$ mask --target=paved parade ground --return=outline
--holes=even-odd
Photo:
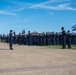
[[[23,45],[19,46],[20,45],[15,45],[13,46],[14,50],[10,50],[9,47],[9,45],[5,43],[0,43],[0,75],[76,75],[76,50],[66,49],[51,49],[46,47],[34,46],[27,46]]]

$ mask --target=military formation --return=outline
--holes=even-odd
[[[72,45],[76,44],[76,33],[70,33],[69,29],[67,32],[64,30],[64,27],[61,28],[62,31],[58,33],[59,32],[54,33],[56,32],[45,32],[47,33],[43,32],[44,33],[32,32],[32,34],[29,30],[28,33],[25,33],[25,30],[22,31],[22,33],[17,34],[14,32],[12,31],[14,30],[10,30],[10,33],[7,35],[2,34],[4,35],[0,35],[0,39],[2,43],[3,42],[9,43],[9,46],[11,50],[13,50],[12,46],[14,42],[14,44],[25,45],[30,45],[28,46],[35,45],[41,45],[39,46],[48,45],[62,45],[62,48],[65,49],[67,44],[68,48],[71,48],[71,44]]]

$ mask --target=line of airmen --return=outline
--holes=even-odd
[[[21,33],[17,34],[14,32],[13,35],[13,43],[16,44],[23,45],[21,44],[28,45],[62,45],[62,48],[66,48],[66,43],[68,46],[68,48],[71,48],[71,44],[76,44],[76,34],[74,33],[70,33],[69,29],[66,33],[63,26],[62,28],[62,32],[59,33],[55,32],[57,33],[52,32],[48,32],[44,33],[45,32],[41,33],[35,32],[34,33],[30,33],[30,32],[29,30],[27,34],[25,34],[25,31],[22,31],[22,35]],[[5,36],[7,35],[2,35],[4,36],[0,36],[1,41],[3,41],[3,40],[8,43],[9,41],[9,35]]]

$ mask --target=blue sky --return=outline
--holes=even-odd
[[[71,27],[76,23],[76,0],[0,0],[0,33],[9,33],[9,30],[12,29],[17,32],[17,33],[22,31],[24,28],[26,32],[30,30],[31,32],[36,31],[41,32],[45,31],[44,32],[48,31],[52,32],[51,31],[59,32],[61,31],[61,27],[64,26],[66,31],[68,30],[72,31]]]

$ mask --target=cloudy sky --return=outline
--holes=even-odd
[[[28,30],[32,31],[30,32],[34,31],[42,32],[51,31],[60,32],[61,31],[61,27],[64,26],[66,31],[69,29],[71,31],[72,31],[71,27],[76,23],[76,0],[0,0],[0,33],[8,33],[10,29],[12,29],[17,32],[17,33],[23,31],[21,30],[25,29],[27,33]]]

